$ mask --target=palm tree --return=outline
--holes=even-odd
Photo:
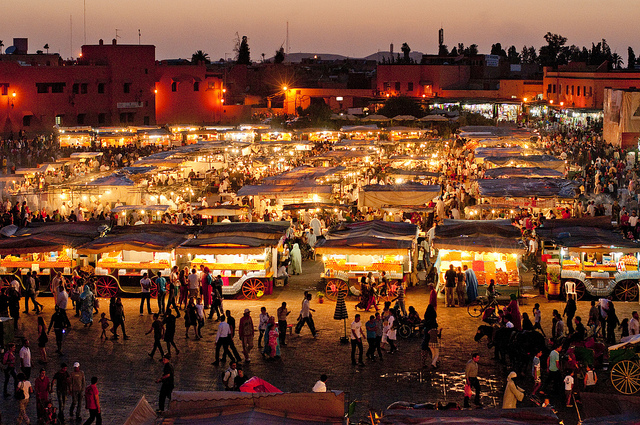
[[[43,46],[43,48],[47,51],[47,55],[49,51],[49,47],[48,43]]]
[[[4,45],[3,42],[3,40],[0,40],[0,53],[1,55],[3,51],[2,49]]]
[[[616,53],[613,53],[611,57],[612,67],[615,69],[619,69],[622,67],[623,61],[622,57]]]
[[[210,59],[208,54],[202,50],[197,50],[192,56],[191,60],[192,64],[202,64],[202,63],[206,64],[210,63]]]

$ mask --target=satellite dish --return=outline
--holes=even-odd
[[[16,52],[17,48],[14,46],[10,46],[6,49],[5,50],[5,54],[14,54]]]

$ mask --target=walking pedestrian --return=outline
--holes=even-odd
[[[542,351],[540,349],[533,358],[532,365],[532,375],[534,382],[534,386],[531,393],[532,398],[537,392],[540,388],[542,383],[541,378],[541,361],[540,359],[542,355]]]
[[[17,386],[18,382],[16,374],[16,370],[15,365],[16,361],[15,352],[16,348],[14,343],[9,343],[3,356],[2,363],[4,367],[4,390],[3,394],[5,398],[10,396],[10,393],[8,391],[8,386],[9,378],[12,377],[13,379],[13,385],[14,393]]]
[[[157,349],[159,350],[161,356],[164,356],[164,352],[161,343],[162,339],[164,335],[164,327],[163,323],[159,319],[159,314],[155,313],[153,316],[153,321],[149,330],[144,334],[147,335],[153,332],[154,336],[154,343],[152,351],[148,354],[152,359]]]
[[[176,298],[178,293],[179,287],[179,283],[177,275],[177,266],[174,267],[176,273],[172,272],[167,287],[167,302],[166,309],[172,307],[176,313],[176,318],[180,318],[180,314],[178,306],[176,303]]]
[[[238,330],[239,337],[241,341],[244,358],[246,362],[250,362],[250,353],[253,347],[254,333],[255,333],[254,326],[252,319],[250,315],[250,311],[247,307],[244,311],[243,316],[240,320]]]
[[[456,289],[456,295],[458,307],[463,307],[465,304],[466,282],[466,276],[465,272],[463,272],[461,267],[457,267],[457,271],[456,282],[457,280]]]
[[[550,382],[553,382],[553,387],[552,391],[557,394],[558,394],[560,388],[560,384],[562,380],[561,376],[560,357],[560,353],[562,349],[562,344],[555,341],[554,348],[549,355],[547,359],[547,376],[543,387],[546,392]]]
[[[396,301],[396,308],[397,310],[402,312],[403,316],[407,317],[407,313],[405,305],[405,290],[404,283],[400,281],[397,287],[397,296],[391,301]]]
[[[145,272],[141,280],[140,279],[141,292],[140,309],[139,307],[140,315],[143,315],[143,307],[146,300],[148,314],[152,314],[150,304],[151,292],[150,294],[151,285],[151,281],[148,276],[148,272]]]
[[[87,410],[89,410],[89,418],[85,421],[83,425],[89,425],[96,421],[96,425],[102,425],[101,408],[99,396],[99,391],[97,387],[98,378],[94,376],[91,379],[91,384],[86,388],[85,393],[85,405]]]
[[[376,336],[376,325],[375,316],[371,315],[369,320],[365,324],[366,335],[368,344],[368,349],[366,353],[366,357],[371,361],[375,361]]]
[[[564,383],[566,403],[566,407],[573,407],[573,404],[571,402],[574,386],[575,381],[573,377],[574,373],[572,369],[568,369],[567,374],[564,379]]]
[[[454,293],[457,283],[456,284],[457,278],[457,273],[455,272],[453,264],[449,264],[449,270],[446,271],[445,276],[445,287],[446,303],[446,307],[455,307],[454,297]]]
[[[305,323],[307,324],[314,338],[317,338],[317,334],[311,312],[315,312],[315,310],[310,307],[310,301],[312,297],[310,293],[308,293],[302,303],[302,308],[300,313],[300,317],[295,329],[296,334],[299,335]]]
[[[614,304],[612,301],[608,301],[608,309],[606,321],[607,325],[607,341],[610,346],[616,344],[616,338],[615,331],[616,327],[620,324],[619,318],[617,316]]]
[[[52,316],[47,333],[50,333],[51,328],[53,327],[56,340],[57,348],[56,353],[63,356],[62,349],[62,344],[64,336],[71,325],[66,315],[66,311],[60,309],[56,306],[56,310]]]
[[[547,336],[541,326],[541,314],[540,305],[539,303],[535,303],[533,310],[534,321],[533,330],[539,330],[542,334],[545,338]]]
[[[571,295],[567,295],[568,298],[562,315],[566,317],[566,322],[569,334],[574,333],[573,318],[575,315],[577,309],[576,300]]]
[[[110,305],[110,314],[113,325],[112,331],[114,340],[118,339],[118,332],[117,334],[118,327],[122,327],[123,339],[128,340],[129,338],[126,333],[125,324],[125,318],[124,307],[122,301],[119,296],[115,301],[113,305],[113,310]]]
[[[200,284],[200,278],[198,274],[197,275],[196,270],[197,269],[193,268],[187,279],[188,280],[188,284],[189,298],[193,298],[197,297]]]
[[[165,315],[162,321],[165,329],[164,336],[164,340],[166,344],[167,349],[167,353],[170,357],[171,353],[171,346],[175,347],[176,354],[179,354],[180,352],[176,345],[174,341],[176,324],[176,317],[173,313],[171,307],[167,306]]]
[[[480,357],[480,353],[473,353],[471,359],[467,363],[465,369],[465,375],[466,385],[467,385],[474,389],[475,393],[474,404],[479,407],[483,407],[480,401],[480,393],[481,389],[480,384],[478,378],[478,364]],[[470,405],[469,402],[470,396],[465,395],[464,400],[464,407],[469,409]]]
[[[174,369],[170,362],[170,354],[168,353],[162,357],[163,368],[163,372],[162,376],[157,379],[155,383],[161,383],[159,398],[159,412],[164,412],[165,402],[168,397],[170,401],[172,397],[172,393],[174,386]]]
[[[157,291],[157,297],[158,309],[159,309],[158,313],[162,315],[165,313],[165,295],[167,290],[166,285],[167,281],[161,274],[158,270],[156,279]]]
[[[223,384],[226,391],[233,391],[235,386],[235,379],[238,375],[236,362],[232,359],[229,365],[229,367],[225,372],[223,376]],[[220,323],[225,323],[224,320]]]
[[[205,307],[201,298],[199,296],[196,300],[196,305],[195,305],[197,320],[197,339],[202,339],[201,329],[204,327],[205,322],[205,318],[204,309]]]
[[[64,409],[66,405],[67,396],[70,391],[69,385],[70,381],[70,373],[69,375],[67,364],[63,362],[59,371],[55,373],[51,382],[50,392],[54,392],[53,391],[54,384],[56,391],[56,395],[58,402],[58,415],[60,422],[64,423]]]
[[[196,310],[195,302],[194,298],[190,298],[185,308],[185,319],[184,317],[186,332],[185,336],[188,340],[189,336],[189,330],[191,326],[193,326],[195,335],[195,339],[198,340],[199,338],[197,329],[198,323],[198,318]]]
[[[70,374],[70,381],[69,385],[71,401],[69,416],[71,419],[73,416],[74,408],[76,411],[76,421],[80,421],[81,417],[81,406],[82,398],[86,385],[85,374],[80,368],[80,363],[76,361],[73,365],[73,370]]]
[[[364,367],[363,356],[362,329],[362,324],[360,320],[360,314],[355,314],[354,320],[351,324],[351,333],[350,337],[351,341],[351,357],[352,365],[356,365],[356,357],[355,359],[356,348],[358,351],[358,364]]]
[[[23,423],[30,424],[30,420],[26,411],[30,397],[33,392],[33,389],[29,380],[24,373],[21,372],[17,375],[18,383],[16,387],[16,398],[18,401],[18,416],[15,423],[19,425]]]
[[[379,312],[376,312],[375,315],[376,331],[375,350],[378,354],[378,358],[382,361],[383,360],[382,351],[382,340],[384,333],[384,325],[383,321]],[[372,356],[375,357],[375,355]]]
[[[46,371],[44,368],[40,368],[39,376],[35,379],[34,386],[34,390],[36,398],[37,417],[40,422],[45,416],[45,412],[47,405],[50,401],[49,397],[50,391],[50,380],[46,375]]]
[[[227,353],[229,357],[231,362],[235,363],[234,357],[229,348],[230,329],[228,323],[227,324],[223,315],[219,324],[217,333],[216,338],[215,360],[212,364],[215,366],[219,366],[219,359],[220,349],[223,348],[223,361],[226,361]]]
[[[270,316],[267,312],[266,307],[262,306],[264,307],[261,307],[261,312],[259,316],[259,324],[258,329],[259,331],[258,348],[262,348],[262,344],[268,321]]]
[[[280,344],[282,346],[286,346],[286,333],[288,324],[287,322],[288,316],[290,312],[287,308],[287,303],[282,301],[282,305],[277,310],[277,315],[279,332]]]
[[[522,401],[524,397],[524,390],[516,385],[513,380],[517,377],[517,372],[511,371],[507,378],[507,383],[503,397],[502,409],[515,409],[517,406],[517,401]]]
[[[39,316],[37,320],[37,327],[38,337],[37,339],[38,345],[42,359],[39,361],[46,364],[48,362],[47,358],[46,345],[48,341],[47,331],[47,327],[43,317]]]
[[[230,310],[226,310],[226,320],[229,326],[230,330],[229,341],[229,345],[230,349],[233,354],[236,361],[240,361],[240,356],[235,346],[234,340],[235,336],[235,318],[231,314]]]
[[[31,375],[31,369],[32,365],[31,360],[31,351],[29,347],[30,343],[28,339],[24,338],[22,347],[19,352],[20,365],[21,371],[25,376],[28,381]]]

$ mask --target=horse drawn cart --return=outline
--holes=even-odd
[[[616,390],[622,394],[627,395],[632,395],[640,392],[640,335],[630,336],[632,337],[623,338],[624,342],[609,347],[609,362],[611,383]]]

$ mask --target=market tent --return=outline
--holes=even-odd
[[[119,213],[125,211],[136,211],[140,210],[147,211],[156,211],[165,212],[170,209],[170,205],[121,205],[123,206],[114,207],[111,212]]]
[[[341,166],[333,167],[321,167],[301,166],[293,169],[287,172],[272,176],[267,177],[263,179],[263,182],[267,184],[290,185],[294,185],[304,180],[311,181],[335,174],[345,170],[345,167]]]
[[[624,238],[622,234],[609,230],[594,227],[573,225],[569,225],[552,228],[538,227],[535,232],[540,236],[541,240],[549,241],[559,246],[570,248],[578,248],[582,251],[586,252],[601,251],[606,250],[630,253],[640,252],[640,243]],[[545,224],[550,221],[565,221],[563,220],[546,220]]]
[[[272,239],[279,240],[287,231],[291,224],[287,221],[274,221],[270,222],[254,222],[232,223],[219,223],[203,226],[196,237],[199,238],[209,238],[221,236],[238,236],[262,239]]]
[[[74,152],[76,153],[71,153],[70,158],[77,159],[89,159],[98,157],[103,155],[103,152]]]
[[[441,173],[433,172],[426,170],[407,170],[395,168],[390,168],[384,171],[388,176],[397,177],[404,177],[408,176],[417,177],[436,177],[434,178],[440,177]]]
[[[392,120],[399,121],[412,121],[416,120],[416,117],[412,115],[398,115],[394,117],[393,116]]]
[[[245,254],[252,254],[256,255],[264,252],[266,247],[273,247],[278,245],[280,239],[268,238],[261,238],[245,236],[240,236],[227,235],[216,237],[201,237],[187,240],[175,249],[177,254],[227,254],[231,252],[236,253],[241,252]]]
[[[92,221],[90,222],[66,223],[30,223],[28,227],[24,227],[17,230],[12,237],[0,238],[0,255],[18,255],[22,254],[58,251],[68,247],[75,248],[80,246],[92,240],[97,237],[107,229],[107,222],[99,221]]]
[[[249,211],[249,207],[245,206],[235,205],[219,205],[217,206],[205,207],[195,210],[193,214],[198,214],[198,215],[215,217],[222,216],[236,216]]]
[[[116,173],[99,178],[87,183],[88,186],[134,186],[135,184],[131,179],[120,173]]]
[[[525,252],[526,247],[522,241],[516,239],[496,236],[480,235],[472,236],[442,237],[435,237],[433,241],[434,248],[439,249],[480,252],[493,252],[502,253],[521,254]]]
[[[509,166],[503,167],[493,168],[486,170],[484,174],[486,178],[561,178],[565,175],[560,171],[551,168],[531,167],[516,167]]]
[[[524,155],[524,149],[518,145],[514,147],[479,147],[474,150],[474,160],[482,162],[486,158],[502,158],[507,157],[509,158]]]
[[[419,119],[418,120],[418,121],[425,122],[448,122],[449,120],[448,118],[440,115],[436,115],[434,114],[432,115],[428,115]]]
[[[571,199],[576,198],[576,190],[578,186],[577,182],[565,179],[539,178],[509,178],[507,179],[485,179],[477,181],[481,197],[498,197],[521,198],[530,198],[534,197],[543,198],[558,198]]]
[[[295,197],[306,196],[310,194],[327,195],[332,193],[332,186],[328,185],[320,185],[310,182],[304,182],[299,184],[285,185],[268,184],[256,185],[248,185],[244,186],[238,190],[237,197],[250,196],[284,196]]]
[[[124,233],[120,234],[114,234],[99,238],[85,244],[78,248],[78,253],[85,254],[94,254],[119,251],[123,250],[149,252],[165,252],[173,250],[187,239],[186,236],[173,233]]]
[[[376,151],[360,150],[349,150],[344,149],[340,150],[335,150],[326,152],[315,157],[310,158],[310,160],[335,160],[342,161],[355,159],[368,157],[377,155]]]
[[[146,224],[127,226],[116,226],[112,227],[109,233],[110,235],[117,234],[146,233],[162,233],[160,234],[169,233],[183,235],[193,235],[202,229],[198,226],[190,226],[174,224],[156,223],[151,224]]]
[[[358,199],[358,208],[367,207],[380,208],[386,205],[420,205],[427,204],[442,192],[439,185],[433,185],[429,186],[416,183],[407,183],[395,185],[372,185],[364,186],[360,191]]]
[[[335,209],[350,210],[352,206],[343,204],[323,203],[309,202],[311,203],[299,203],[284,205],[283,207],[283,211],[302,210],[308,210],[321,209],[328,210]]]
[[[566,162],[551,155],[500,155],[492,155],[488,156],[484,156],[484,162],[489,166],[518,167],[540,167],[553,169],[564,173],[565,163]],[[500,151],[504,153],[508,151]]]
[[[521,238],[521,230],[511,224],[511,220],[454,220],[446,219],[440,224],[436,226],[435,233],[435,237],[450,237],[452,238],[466,236],[479,236],[481,235],[494,237],[513,238]]]
[[[386,239],[407,239],[409,240],[417,238],[417,226],[413,224],[404,222],[388,222],[380,220],[367,221],[348,223],[344,222],[330,228],[325,237],[327,239],[338,239],[348,237],[354,237],[367,236]]]
[[[374,114],[365,117],[360,121],[367,122],[383,122],[388,121],[391,119],[383,115]]]
[[[380,255],[406,255],[407,251],[412,248],[413,240],[395,239],[367,236],[348,236],[338,239],[319,239],[315,246],[315,250],[316,254],[361,254],[366,253]]]
[[[340,131],[343,132],[366,132],[370,131],[377,132],[382,131],[374,124],[370,124],[372,125],[365,125],[345,126],[341,127]]]

